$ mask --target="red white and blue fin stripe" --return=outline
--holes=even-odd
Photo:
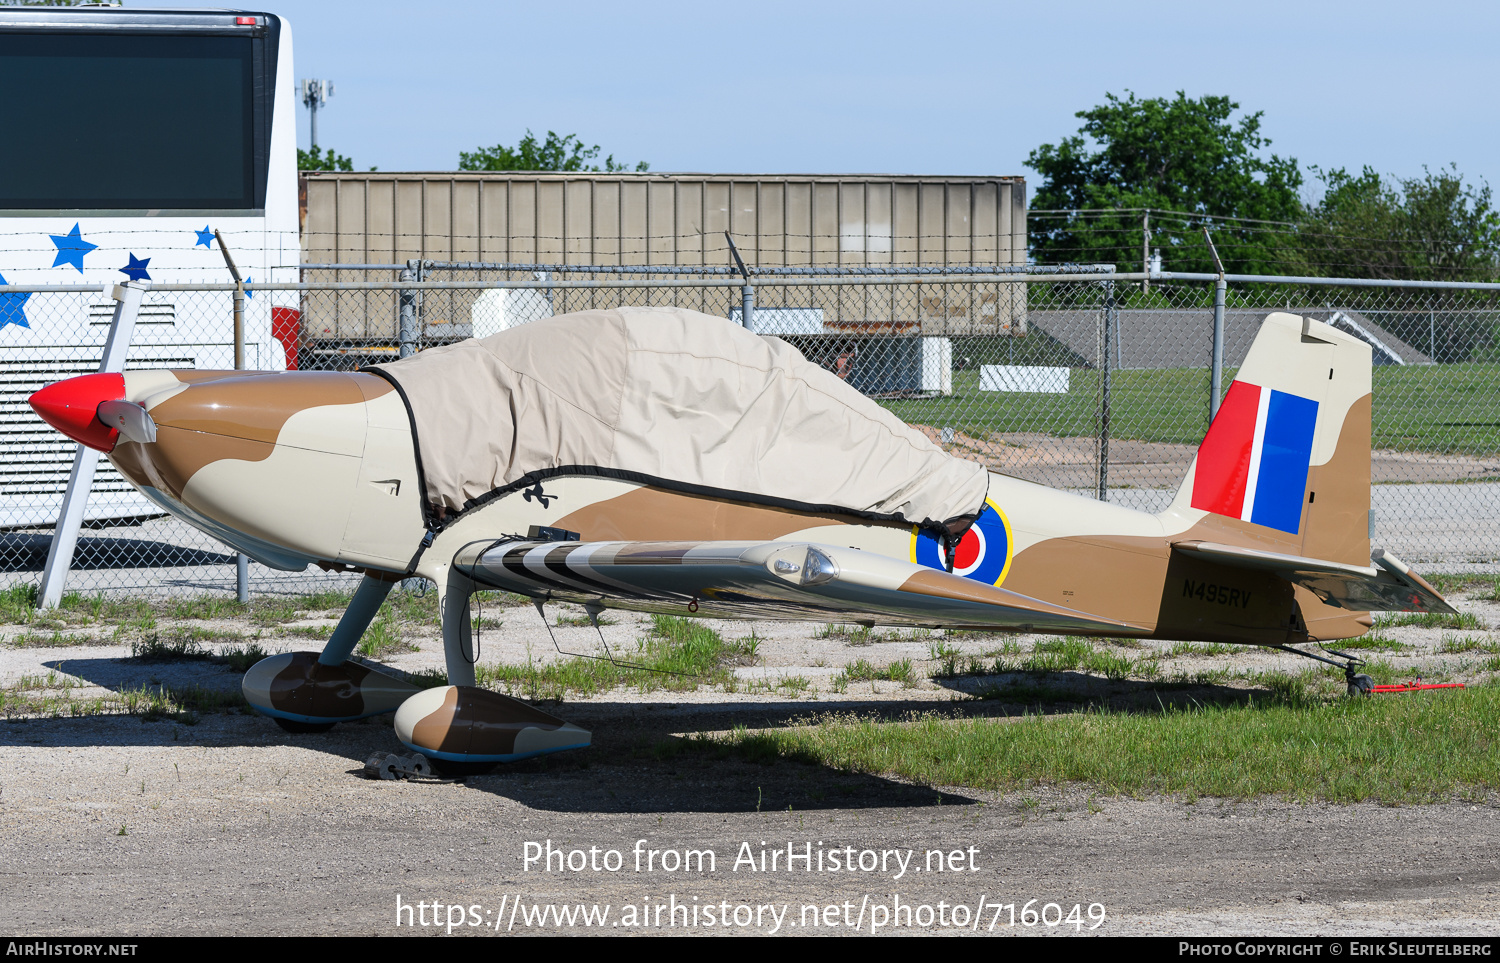
[[[1316,400],[1236,380],[1231,386],[1198,452],[1191,506],[1296,535],[1299,531],[1319,405]]]

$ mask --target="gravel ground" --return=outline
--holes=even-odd
[[[71,707],[162,684],[236,691],[239,674],[207,661],[143,661],[129,656],[144,634],[101,623],[61,629],[94,642],[54,647],[0,644],[0,685],[10,717],[0,728],[0,902],[16,934],[431,934],[431,902],[466,906],[458,932],[596,930],[705,933],[866,932],[884,916],[887,934],[962,929],[981,932],[1219,935],[1500,935],[1500,800],[1403,807],[1096,796],[1081,788],[1004,794],[922,786],[795,763],[767,765],[688,754],[660,759],[641,749],[680,734],[783,724],[821,712],[963,710],[967,691],[994,678],[928,679],[944,658],[993,658],[999,637],[879,632],[858,646],[813,624],[757,624],[756,656],[737,669],[735,690],[612,692],[569,701],[555,711],[595,732],[587,764],[533,761],[462,783],[370,782],[358,773],[370,751],[399,749],[386,718],[342,726],[325,735],[291,736],[257,715],[205,712],[194,724],[113,713],[71,716]],[[1397,669],[1465,681],[1485,680],[1488,653],[1465,645],[1491,646],[1500,603],[1454,595],[1482,627],[1467,631],[1393,627],[1379,633],[1407,648],[1375,653]],[[1150,643],[1118,651],[1134,660],[1156,655],[1164,678],[1223,670],[1304,669],[1305,659],[1253,650],[1211,655]],[[559,658],[531,607],[489,608],[482,640],[484,661]],[[292,632],[326,630],[337,613],[315,613],[275,626],[229,621],[159,622],[150,631],[165,639],[189,627],[252,637],[270,651],[320,646]],[[527,844],[620,855],[621,870],[526,866]],[[415,650],[382,659],[410,672],[442,664],[434,626],[412,618],[398,628]],[[1152,684],[1062,673],[1054,680],[1119,704],[1155,696]],[[883,667],[910,658],[916,684],[837,680],[855,658]],[[712,850],[716,865],[632,871],[637,846],[643,854]],[[817,872],[817,853],[848,848],[887,860],[885,870]],[[631,650],[647,626],[631,615],[615,615],[604,636],[616,653]],[[592,628],[554,627],[566,651],[601,652]],[[578,905],[611,912],[603,924],[533,914]],[[1053,920],[1079,906],[1076,923],[1021,925],[1027,900]],[[781,865],[763,872],[742,858],[764,850],[780,850]],[[813,871],[784,865],[786,846],[815,854]],[[749,623],[712,623],[729,642],[750,635]],[[673,906],[698,907],[697,923],[671,925]],[[1219,689],[1248,684],[1218,677]]]

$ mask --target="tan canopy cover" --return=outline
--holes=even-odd
[[[675,308],[624,308],[560,315],[372,368],[399,384],[412,412],[428,500],[453,514],[532,474],[577,468],[769,502],[824,507],[932,524],[981,510],[988,485],[984,467],[949,456],[920,433],[782,341],[751,333],[723,318]]]

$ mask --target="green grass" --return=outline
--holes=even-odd
[[[65,633],[54,630],[50,632],[29,631],[20,633],[7,640],[5,644],[21,647],[67,647],[100,645],[109,643],[93,635],[77,633]]]
[[[933,630],[925,628],[914,628],[908,629],[892,628],[877,631],[868,626],[853,624],[826,624],[814,634],[814,638],[827,639],[839,639],[849,646],[862,646],[886,642],[917,642],[930,640]]]
[[[1038,785],[1084,784],[1103,792],[1134,795],[1161,793],[1237,798],[1273,795],[1299,800],[1374,801],[1392,804],[1479,797],[1500,787],[1500,741],[1492,723],[1500,709],[1500,687],[1487,687],[1299,705],[1214,706],[1140,714],[1092,711],[1061,717],[1028,716],[1018,720],[956,719],[924,715],[899,724],[852,717],[827,717],[806,728],[736,733],[700,740],[705,750],[763,759],[789,759],[846,771],[888,775],[923,784],[1010,791]]]
[[[201,641],[189,635],[170,637],[163,639],[157,634],[131,643],[131,658],[145,662],[183,661],[190,660],[205,660],[211,657],[211,653],[203,646]]]
[[[587,614],[570,616],[558,615],[555,620],[555,624],[560,627],[592,627],[595,623]],[[615,620],[601,614],[598,619],[598,626],[604,626],[616,624]]]
[[[1082,668],[1096,652],[1090,641],[1074,637],[1062,637],[1042,640],[1036,643],[1031,656],[1018,667],[1018,671],[1045,672],[1075,671]]]
[[[271,654],[258,643],[252,642],[242,645],[230,646],[220,649],[212,660],[224,665],[234,672],[243,673],[256,663]]]
[[[752,662],[758,661],[760,644],[763,640],[756,632],[754,626],[752,626],[750,635],[741,638],[732,643],[735,650],[745,659]]]
[[[1362,636],[1328,643],[1341,650],[1354,651],[1366,650],[1399,652],[1409,650],[1413,647],[1400,642],[1380,635],[1369,634]]]
[[[42,610],[37,607],[38,585],[28,583],[13,586],[0,592],[0,624],[37,624],[43,627],[54,628],[93,624],[102,620],[121,621],[144,621],[152,618],[152,605],[145,600],[132,597],[107,596],[101,593],[86,595],[76,591],[64,593],[56,609]]]
[[[59,718],[110,715],[128,715],[140,717],[143,722],[169,720],[191,725],[199,721],[199,713],[244,710],[248,705],[238,689],[224,691],[194,686],[175,687],[162,685],[127,688],[98,697],[80,699],[68,690],[82,687],[82,683],[49,672],[47,677],[25,676],[9,687],[0,691],[0,711],[6,718],[25,717]]]
[[[24,674],[7,687],[7,691],[14,692],[37,690],[61,690],[83,687],[83,682],[71,676],[61,676],[54,670],[49,670],[45,675],[39,674]]]
[[[1099,371],[1071,368],[1069,391],[1060,395],[980,391],[978,368],[953,372],[953,394],[941,397],[882,401],[887,408],[908,423],[950,428],[982,439],[995,432],[1039,432],[1060,436],[1086,436],[1094,433],[1099,389]],[[1115,370],[1111,377],[1111,428],[1113,437],[1198,444],[1207,430],[1208,372],[1198,369]]]
[[[725,663],[746,652],[747,644],[728,645],[713,629],[699,621],[657,614],[653,615],[651,631],[631,648],[612,650],[622,666],[605,659],[576,657],[547,663],[478,665],[475,672],[480,685],[533,699],[560,699],[569,694],[590,695],[622,686],[635,686],[644,691],[663,689],[685,692],[706,683],[734,686],[734,678]]]
[[[1098,675],[1112,681],[1121,681],[1133,677],[1148,680],[1158,678],[1160,671],[1156,653],[1134,660],[1117,652],[1096,648],[1090,641],[1075,637],[1063,637],[1038,641],[1031,653],[1024,653],[1012,639],[984,657],[964,657],[947,649],[932,677],[938,679],[998,675],[1042,675],[1060,672],[1079,672]],[[997,691],[1008,697],[1022,687],[1033,683],[1014,680]]]
[[[1485,593],[1483,597],[1494,598],[1494,594],[1500,585],[1500,576],[1472,573],[1433,573],[1423,572],[1421,576],[1436,588],[1440,594],[1446,596],[1452,593],[1478,591]]]
[[[1482,455],[1500,452],[1500,404],[1493,387],[1500,382],[1500,364],[1456,364],[1429,366],[1383,366],[1373,369],[1373,446],[1377,448]],[[1067,394],[1033,394],[980,391],[978,369],[953,372],[953,395],[938,398],[886,400],[882,404],[906,422],[956,429],[981,439],[994,432],[1040,432],[1062,436],[1086,436],[1094,433],[1100,372],[1073,367]],[[1125,369],[1111,372],[1111,434],[1115,438],[1197,445],[1207,431],[1208,370],[1196,369]],[[1225,369],[1225,385],[1232,379],[1235,369]],[[1038,362],[1016,359],[1021,364]]]
[[[841,686],[846,686],[848,682],[870,681],[891,681],[898,682],[905,688],[909,688],[917,684],[919,680],[910,659],[902,659],[882,668],[874,666],[866,660],[859,659],[844,668],[832,683],[836,690],[842,691]]]
[[[1387,613],[1376,615],[1373,627],[1375,630],[1396,627],[1414,627],[1479,631],[1487,629],[1487,625],[1470,612],[1453,613]]]
[[[1500,643],[1489,637],[1461,636],[1444,633],[1439,643],[1439,651],[1443,653],[1460,653],[1474,651],[1479,651],[1489,653],[1500,653]]]
[[[230,597],[215,595],[206,595],[189,598],[169,600],[164,606],[164,615],[175,620],[213,620],[237,618],[243,616],[249,609],[249,605]]]
[[[292,596],[268,596],[254,599],[248,603],[241,603],[231,597],[213,595],[169,601],[159,607],[161,615],[178,620],[214,620],[247,618],[254,624],[265,626],[276,626],[313,615],[328,613],[340,614],[352,599],[352,592],[340,590],[329,590]]]
[[[949,644],[945,638],[929,644],[929,661],[941,661],[953,659],[961,655],[960,651]]]
[[[1167,652],[1162,655],[1167,658],[1172,658],[1184,656],[1215,656],[1243,652],[1243,647],[1216,643],[1184,642],[1175,642]]]
[[[401,621],[389,606],[382,606],[377,615],[361,637],[355,649],[357,654],[370,659],[378,659],[395,654],[416,651],[417,647],[406,639],[402,631]]]
[[[172,687],[162,685],[153,688],[144,686],[138,689],[122,689],[113,701],[118,703],[126,714],[139,716],[143,722],[165,720],[196,724],[200,712],[226,712],[248,706],[240,690],[225,691],[206,689],[198,686]]]
[[[861,625],[835,624],[827,624],[817,631],[813,637],[823,639],[841,639],[846,645],[857,646],[869,645],[876,641],[872,627]]]
[[[8,624],[24,624],[30,621],[35,610],[38,596],[38,585],[29,583],[11,586],[0,593],[0,622]]]
[[[156,634],[131,644],[131,658],[146,662],[189,661],[206,661],[225,666],[233,671],[241,673],[270,654],[258,641],[252,641],[215,650],[204,645],[204,639],[223,639],[226,634],[193,631],[169,636],[165,639]]]

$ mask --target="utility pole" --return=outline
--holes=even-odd
[[[315,79],[303,79],[301,83],[302,102],[308,107],[310,114],[310,135],[311,147],[314,153],[317,149],[317,133],[316,120],[318,110],[326,104],[326,99],[334,95],[334,84],[330,81]]]

